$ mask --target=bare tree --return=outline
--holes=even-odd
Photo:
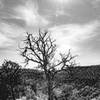
[[[31,34],[27,33],[26,40],[23,42],[25,43],[25,47],[22,49],[21,54],[24,58],[25,56],[25,61],[28,65],[29,61],[35,62],[34,63],[38,64],[38,68],[39,68],[44,71],[45,76],[46,78],[47,84],[48,96],[48,100],[53,100],[53,89],[57,87],[58,85],[58,84],[54,82],[55,76],[60,72],[64,70],[65,72],[69,66],[73,66],[74,65],[73,60],[74,56],[71,55],[70,50],[69,51],[67,54],[62,54],[61,52],[60,56],[60,60],[56,60],[55,57],[56,59],[55,55],[57,48],[56,43],[55,45],[55,40],[51,38],[51,37],[48,31],[44,31],[44,32],[39,31],[39,34],[36,36],[35,37]]]

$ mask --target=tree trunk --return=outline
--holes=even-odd
[[[48,100],[53,100],[53,94],[52,87],[52,83],[50,79],[48,79]]]
[[[13,100],[17,100],[15,98],[14,90],[13,92],[13,87],[11,85],[11,92]]]
[[[52,87],[48,87],[48,100],[53,100],[52,90],[50,88]]]

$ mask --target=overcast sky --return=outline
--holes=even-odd
[[[4,59],[8,59],[16,61],[19,63],[23,63],[23,58],[20,56],[18,50],[17,52],[18,46],[24,38],[26,30],[27,31],[36,34],[36,31],[40,28],[47,29],[51,32],[53,37],[57,40],[56,42],[58,46],[59,50],[63,51],[64,52],[69,50],[70,48],[73,54],[77,54],[78,56],[77,62],[79,62],[81,66],[82,65],[87,65],[100,64],[100,0],[0,0],[0,62],[2,63]]]

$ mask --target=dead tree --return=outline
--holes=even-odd
[[[53,100],[53,89],[57,87],[59,85],[54,82],[54,81],[56,74],[57,74],[62,71],[66,71],[69,66],[73,66],[74,65],[73,60],[74,56],[71,55],[70,50],[69,51],[67,54],[60,54],[60,60],[54,59],[56,58],[55,55],[57,48],[56,43],[55,45],[55,40],[52,39],[48,31],[44,31],[44,32],[39,31],[39,34],[36,36],[35,37],[31,34],[27,33],[27,34],[26,38],[24,42],[25,46],[21,51],[21,54],[25,59],[26,64],[28,64],[30,60],[31,61],[37,64],[40,69],[44,71],[44,73],[47,83],[48,96],[48,100]]]

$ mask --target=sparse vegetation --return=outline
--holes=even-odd
[[[0,93],[1,95],[0,96],[1,100],[4,99],[2,100],[6,100],[6,99],[11,97],[13,100],[17,100],[15,99],[18,94],[16,91],[17,91],[18,85],[22,84],[21,83],[21,69],[20,71],[21,66],[20,66],[16,63],[11,61],[7,61],[5,60],[1,67],[0,74],[0,81],[1,79],[0,84],[1,88],[0,89]]]

